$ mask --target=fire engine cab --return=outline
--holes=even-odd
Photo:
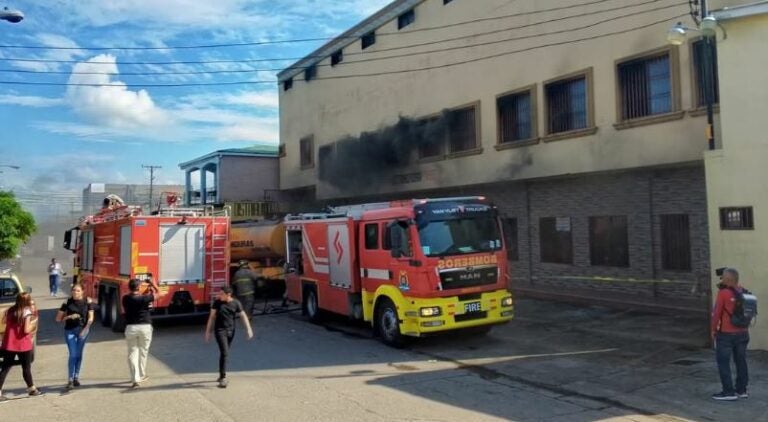
[[[101,323],[117,332],[125,329],[124,314],[121,303],[122,296],[129,293],[128,282],[131,278],[146,279],[155,278],[161,290],[156,294],[152,312],[154,317],[176,317],[208,313],[212,300],[222,287],[228,285],[229,273],[228,241],[230,221],[227,215],[215,215],[212,207],[196,208],[174,208],[160,209],[147,216],[139,207],[126,206],[120,203],[105,208],[95,215],[82,218],[79,225],[65,233],[64,247],[75,253],[74,264],[78,280],[84,287],[86,295],[98,300]]]
[[[506,252],[496,208],[481,197],[398,201],[331,208],[329,212],[286,216],[287,298],[301,304],[305,315],[312,321],[317,321],[326,311],[368,321],[385,343],[397,347],[404,345],[408,337],[416,337],[454,329],[474,327],[489,328],[493,325],[509,321],[513,316],[513,300],[508,288],[509,279]]]

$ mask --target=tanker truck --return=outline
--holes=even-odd
[[[270,297],[282,296],[285,289],[284,272],[286,235],[285,226],[281,220],[263,220],[256,222],[232,223],[230,233],[230,280],[238,268],[241,261],[248,261],[249,268],[259,276],[257,291]]]

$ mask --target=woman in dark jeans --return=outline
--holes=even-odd
[[[56,322],[64,322],[65,334],[65,338],[68,348],[69,355],[68,364],[68,383],[66,387],[67,391],[80,386],[79,376],[83,358],[83,352],[88,336],[90,328],[94,320],[94,309],[91,299],[84,296],[83,287],[79,284],[74,284],[71,290],[71,296],[60,308],[56,316]]]
[[[34,344],[33,340],[37,327],[38,315],[30,294],[21,292],[17,297],[15,305],[8,310],[4,317],[6,327],[1,348],[3,356],[2,370],[0,370],[0,402],[8,399],[2,395],[2,387],[11,368],[17,358],[21,365],[24,379],[29,396],[36,396],[42,394],[40,390],[35,387],[32,376],[31,368]]]

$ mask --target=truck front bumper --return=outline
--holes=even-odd
[[[505,289],[480,294],[442,298],[432,298],[426,299],[405,297],[399,310],[402,317],[401,330],[402,334],[410,336],[422,336],[426,334],[458,329],[505,323],[511,320],[514,315],[514,307],[511,301],[511,293]],[[425,313],[439,313],[433,316],[425,316]],[[423,311],[431,308],[432,311]]]

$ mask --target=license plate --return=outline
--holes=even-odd
[[[482,311],[481,302],[472,302],[470,303],[465,303],[464,307],[465,313],[481,312]]]

